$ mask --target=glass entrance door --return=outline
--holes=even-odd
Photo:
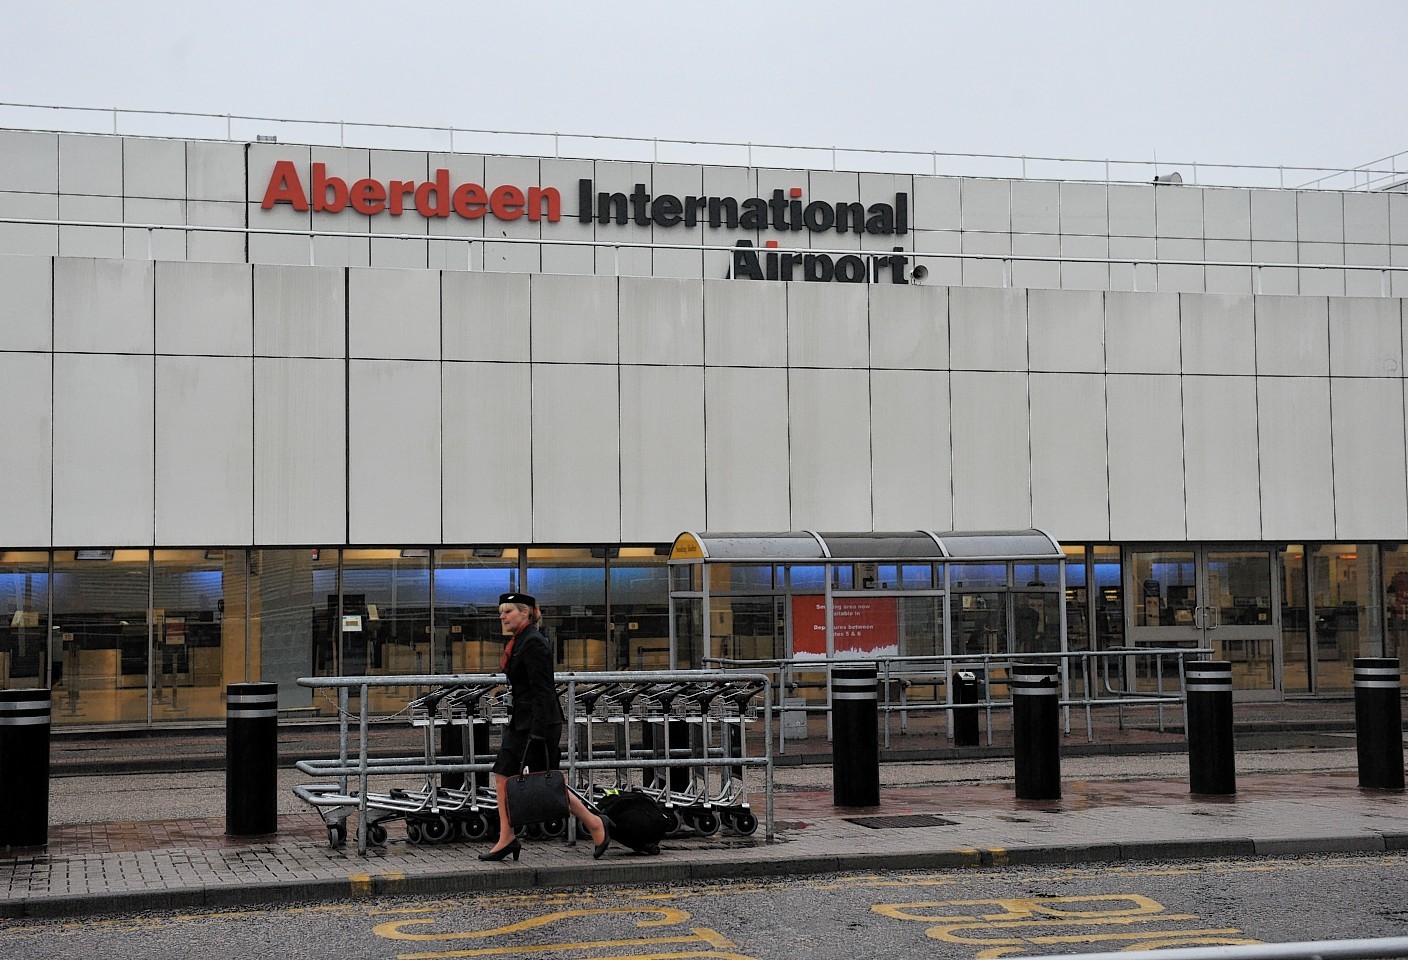
[[[1263,546],[1181,546],[1134,550],[1126,566],[1126,615],[1132,644],[1143,646],[1179,646],[1211,648],[1213,658],[1232,662],[1234,688],[1242,700],[1279,695],[1278,632],[1275,612],[1279,609],[1273,552]]]

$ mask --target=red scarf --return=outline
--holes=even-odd
[[[514,644],[518,636],[531,625],[531,621],[513,635],[507,643],[501,656],[499,671],[506,671],[507,664],[512,654]]]

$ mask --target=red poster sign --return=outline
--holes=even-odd
[[[833,598],[833,626],[835,655],[840,657],[898,655],[897,603],[895,597],[856,598]],[[826,656],[825,596],[797,595],[792,598],[794,657]]]

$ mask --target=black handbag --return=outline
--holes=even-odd
[[[506,787],[508,808],[511,826],[515,829],[526,825],[557,820],[566,821],[569,811],[565,777],[561,770],[547,770],[530,773],[527,764],[527,747],[525,747],[521,772],[507,778]],[[547,748],[545,740],[543,746],[546,764]]]

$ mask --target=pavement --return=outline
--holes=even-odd
[[[336,734],[324,727],[294,723],[281,727],[277,833],[255,837],[226,837],[223,730],[165,730],[140,736],[57,728],[52,739],[48,843],[40,848],[0,848],[0,918],[76,916],[542,887],[680,882],[813,873],[1343,853],[1408,851],[1408,796],[1399,791],[1360,788],[1352,701],[1314,701],[1237,705],[1234,794],[1197,796],[1190,791],[1187,745],[1181,728],[1148,715],[1099,715],[1088,732],[1078,714],[1060,742],[1059,799],[1017,800],[1010,733],[995,715],[991,744],[955,748],[941,727],[918,718],[903,735],[893,728],[879,767],[879,804],[867,808],[836,805],[831,748],[816,717],[806,740],[790,740],[776,758],[773,833],[700,835],[687,831],[665,840],[657,856],[615,847],[593,861],[589,841],[526,840],[520,862],[482,863],[475,856],[487,843],[411,844],[399,823],[390,824],[390,841],[359,855],[355,841],[333,848],[322,816],[293,795],[292,785],[311,780],[291,767],[293,760],[331,756]],[[377,744],[395,755],[417,742],[399,727]],[[754,811],[766,819],[761,770],[748,780]]]

